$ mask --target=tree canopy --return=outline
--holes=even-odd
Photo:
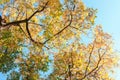
[[[51,80],[113,80],[108,74],[113,71],[112,68],[117,62],[117,58],[113,49],[112,48],[113,44],[111,36],[108,33],[104,32],[101,25],[94,26],[97,10],[92,8],[86,7],[81,0],[0,0],[0,14],[1,12],[0,21],[0,72],[8,74],[7,80],[40,80],[44,79]],[[42,77],[45,72],[47,77]]]

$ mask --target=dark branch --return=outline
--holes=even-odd
[[[31,35],[30,31],[28,27],[28,21],[26,21],[26,30],[31,41],[38,44],[43,45],[41,42],[38,42],[33,39]]]
[[[26,23],[26,21],[29,21],[36,13],[41,12],[45,9],[49,1],[47,2],[46,2],[45,6],[42,6],[44,7],[40,10],[35,11],[30,17],[23,20],[15,21],[7,23],[6,24],[1,26],[2,27],[4,27],[12,25],[17,25],[22,23]]]
[[[25,20],[21,20],[12,22],[7,23],[1,27],[4,27],[12,25],[17,25],[23,23],[24,23],[28,20],[27,19],[23,19]]]
[[[45,9],[49,1],[47,2],[46,2],[45,6],[42,6],[44,7],[40,10],[38,10],[31,15],[28,19],[28,22],[36,13],[41,12]]]
[[[1,29],[1,27],[6,28],[8,26],[15,25],[20,27],[20,28],[23,32],[25,34],[24,30],[21,28],[20,24],[22,23],[26,23],[26,30],[28,34],[30,40],[35,43],[38,44],[43,45],[43,43],[35,41],[32,37],[29,29],[28,24],[29,20],[36,14],[43,11],[46,7],[49,1],[45,3],[45,7],[44,5],[43,7],[40,11],[39,9],[32,14],[28,19],[26,16],[26,19],[17,21],[10,22],[5,24],[5,25],[0,26]],[[48,50],[49,48],[45,46]]]
[[[28,34],[29,38],[33,43],[38,44],[43,46],[43,43],[35,41],[32,37],[28,26],[28,21],[26,21],[26,30]],[[44,48],[45,46],[48,50],[49,48],[48,47],[44,45]]]
[[[91,51],[90,50],[89,60],[85,70],[85,76],[87,74],[88,68],[91,62],[91,58],[94,47],[94,44]]]
[[[68,25],[67,25],[62,29],[60,31],[53,35],[54,36],[46,40],[43,44],[45,44],[50,40],[55,37],[61,33],[67,28],[71,25],[72,21],[72,14],[70,14],[70,20]]]
[[[27,36],[25,32],[21,26],[22,25],[18,25],[19,27],[22,31],[27,38]]]
[[[100,57],[99,51],[98,49],[99,59],[96,66],[89,72],[84,76],[79,80],[82,80],[84,79],[91,74],[97,69],[98,69],[101,61],[106,52],[106,50]]]

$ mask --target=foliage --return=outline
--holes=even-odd
[[[39,75],[39,71],[47,72],[49,69],[49,63],[53,64],[52,68],[55,70],[48,76],[51,80],[95,80],[93,79],[100,80],[104,79],[107,80],[111,80],[111,79],[108,73],[113,70],[110,69],[117,63],[117,59],[112,48],[112,41],[111,36],[103,31],[101,26],[99,25],[95,27],[91,27],[93,26],[95,22],[94,21],[96,17],[96,12],[98,11],[92,8],[87,8],[83,3],[81,0],[63,0],[61,3],[61,0],[6,0],[2,0],[0,4],[2,5],[2,9],[0,9],[0,12],[2,12],[2,18],[0,24],[0,72],[7,73],[9,73],[7,80],[19,80],[21,76],[22,80],[35,80],[42,79],[40,73]],[[87,41],[88,45],[87,43],[81,41],[84,36],[83,35],[83,34],[87,36],[86,41],[90,37],[87,35],[92,34],[91,41]],[[54,59],[51,61],[50,57],[49,57],[51,54],[54,55]],[[18,71],[13,70],[16,68],[20,68],[19,69]],[[27,52],[24,52],[25,48],[27,48]],[[88,32],[91,31],[90,33]]]

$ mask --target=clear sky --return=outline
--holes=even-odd
[[[120,46],[120,35],[119,37],[120,33],[120,25],[119,27],[120,23],[120,0],[83,0],[83,2],[87,5],[85,6],[91,7],[97,9],[98,9],[97,17],[95,21],[96,24],[102,24],[103,26],[104,31],[108,32],[109,33],[114,37],[112,38],[116,41],[114,41],[115,43],[115,47],[118,49],[120,49],[119,44]]]
[[[114,43],[114,49],[120,51],[120,0],[83,0],[83,1],[86,5],[87,7],[91,7],[97,9],[98,9],[97,17],[95,21],[95,24],[102,24],[103,28],[104,31],[110,33],[112,35]],[[115,74],[112,76],[114,76],[116,80],[120,80],[120,68],[115,68]]]

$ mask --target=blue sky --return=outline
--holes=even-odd
[[[103,28],[104,31],[110,33],[112,35],[114,43],[114,49],[120,51],[120,45],[119,47],[120,43],[120,0],[83,0],[83,1],[87,7],[91,7],[97,9],[98,9],[97,17],[95,21],[95,24],[102,24]],[[115,68],[115,72],[112,76],[116,79],[114,80],[120,80],[120,70],[119,68]]]
[[[104,31],[105,31],[111,34],[113,37],[115,43],[115,47],[116,49],[120,49],[119,44],[120,46],[120,38],[119,34],[120,36],[120,32],[119,28],[120,30],[119,24],[120,26],[119,22],[120,24],[120,3],[119,5],[120,1],[120,0],[83,0],[83,2],[87,5],[85,6],[91,7],[97,9],[98,9],[97,17],[95,21],[96,24],[102,24],[103,26]]]

